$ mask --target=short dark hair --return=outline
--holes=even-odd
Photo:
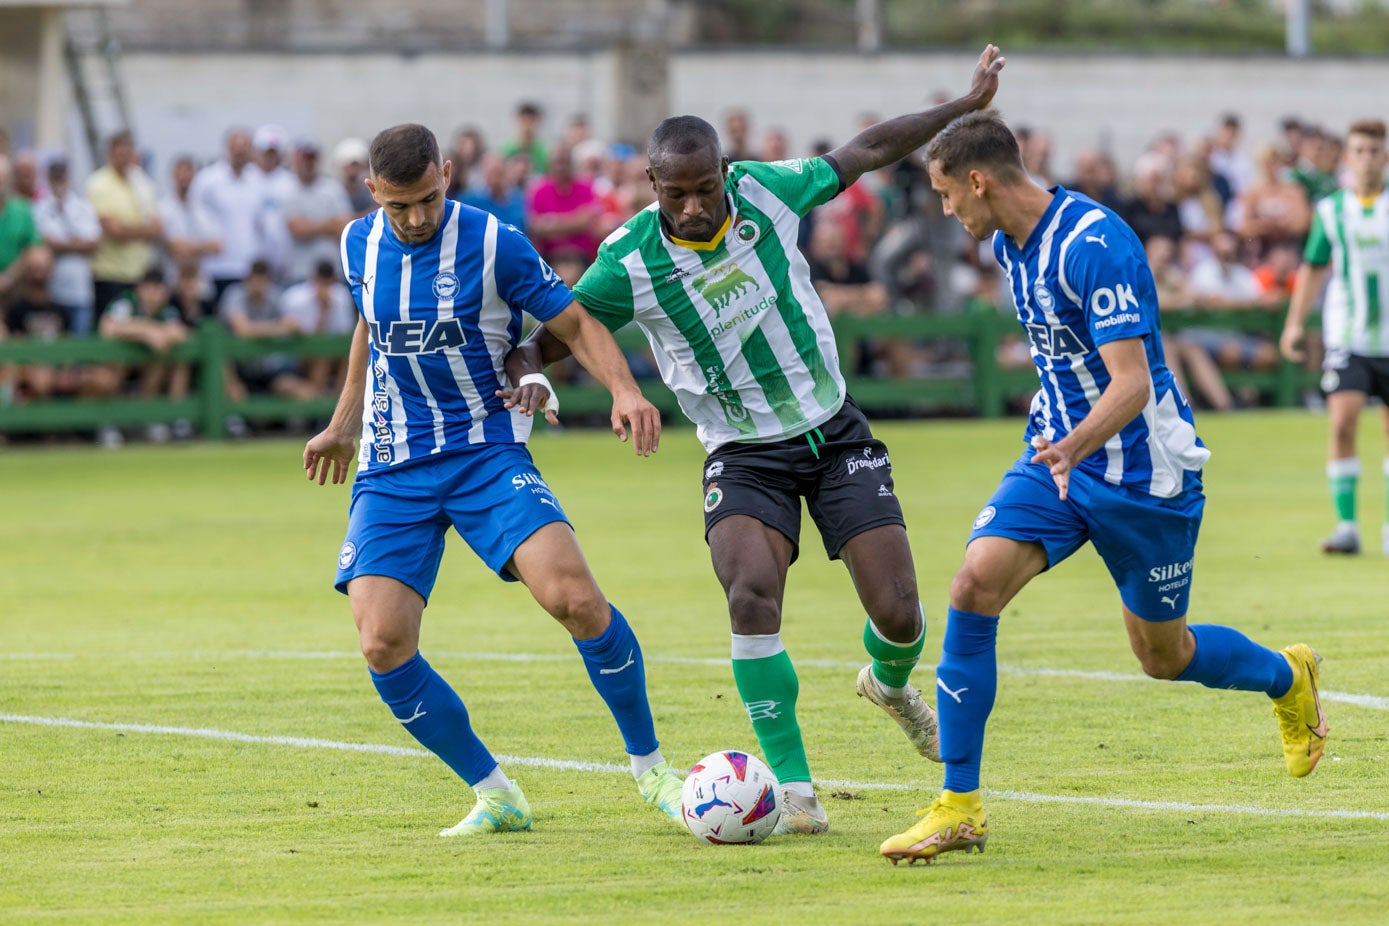
[[[659,123],[649,138],[647,149],[648,160],[654,163],[669,155],[682,156],[711,149],[720,158],[722,154],[718,133],[712,125],[702,118],[691,115],[669,117]]]
[[[990,169],[1004,179],[1015,179],[1025,175],[1017,138],[994,110],[971,112],[952,121],[934,137],[927,147],[926,162],[938,162],[940,173],[953,177],[963,171],[978,168]]]
[[[314,267],[313,276],[320,279],[331,281],[336,279],[338,275],[337,266],[331,261],[326,259],[317,261]]]
[[[167,286],[168,282],[162,270],[157,267],[150,267],[143,273],[138,281],[139,285],[152,284]]]
[[[415,182],[425,173],[430,164],[441,165],[442,161],[437,139],[431,130],[421,124],[407,123],[388,128],[378,133],[371,142],[369,150],[369,169],[372,176],[395,186],[401,186]]]
[[[540,106],[534,102],[524,101],[517,106],[516,115],[536,118],[540,118],[544,115]]]
[[[269,262],[262,258],[258,258],[253,260],[249,267],[247,277],[252,275],[269,277],[271,274],[271,270]]]
[[[1348,129],[1347,135],[1361,135],[1376,139],[1382,142],[1386,139],[1386,124],[1383,120],[1375,119],[1361,119],[1351,123]]]

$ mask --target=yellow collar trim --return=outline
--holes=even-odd
[[[712,251],[718,247],[731,226],[732,214],[731,209],[723,224],[713,237],[708,241],[690,241],[679,238],[673,235],[668,235],[672,243],[685,248],[698,251]]]

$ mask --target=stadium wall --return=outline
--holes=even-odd
[[[513,106],[525,98],[543,102],[547,111],[546,132],[557,135],[571,113],[586,112],[597,138],[611,138],[620,106],[618,71],[612,53],[530,53],[396,54],[131,54],[125,58],[124,71],[140,137],[162,163],[176,150],[213,157],[225,126],[279,122],[294,136],[306,135],[328,145],[345,136],[369,137],[376,129],[402,121],[423,121],[445,137],[460,125],[474,124],[494,143],[511,136]],[[1355,117],[1389,115],[1381,88],[1389,85],[1389,60],[1132,55],[1090,56],[1028,53],[1011,56],[999,105],[1011,122],[1051,132],[1055,140],[1054,168],[1064,176],[1077,149],[1095,144],[1110,149],[1125,170],[1157,132],[1172,129],[1188,140],[1210,130],[1220,114],[1230,109],[1244,117],[1247,146],[1272,138],[1283,115],[1295,114],[1339,130]],[[739,52],[677,51],[670,58],[670,109],[698,113],[718,124],[725,109],[741,104],[752,114],[754,137],[773,125],[788,132],[793,151],[802,151],[817,137],[840,141],[853,131],[860,112],[892,115],[922,107],[938,95],[962,92],[975,55],[955,52],[863,56],[850,53],[748,50]]]

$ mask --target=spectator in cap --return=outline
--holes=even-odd
[[[252,138],[255,163],[269,183],[271,194],[278,202],[294,187],[293,172],[285,165],[285,158],[288,153],[288,145],[286,135],[282,128],[272,123],[258,127]]]
[[[347,138],[340,141],[334,148],[333,159],[337,166],[341,184],[347,194],[353,216],[362,216],[378,208],[364,182],[368,174],[369,150],[366,142],[358,138]]]

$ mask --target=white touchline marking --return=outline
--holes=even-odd
[[[184,736],[222,741],[380,754],[396,756],[430,757],[434,754],[423,749],[382,744],[356,743],[302,737],[257,735],[207,728],[187,728],[162,725],[94,722],[66,718],[0,714],[0,723],[14,723],[47,726]],[[600,772],[630,772],[630,766],[605,763],[496,755],[499,762],[562,770]]]
[[[222,650],[218,651],[193,651],[185,653],[139,653],[125,654],[138,658],[179,656],[198,659],[348,660],[361,660],[361,654],[350,651],[275,650]],[[1140,682],[1156,684],[1169,684],[1145,675],[1098,670],[1079,670],[999,664],[998,674],[1019,677],[1072,678],[1106,682]],[[429,651],[429,658],[469,661],[527,662],[571,662],[579,657],[571,654],[501,653],[450,651]],[[1320,690],[1319,695],[1323,701],[1348,704],[1375,710],[1389,710],[1389,697],[1325,690]],[[721,667],[730,664],[726,657],[684,657],[647,655],[643,660],[648,663]],[[797,668],[860,669],[864,662],[820,659],[795,659]],[[0,659],[23,660],[65,660],[77,658],[73,653],[15,653],[0,655]],[[922,662],[917,669],[934,673],[935,665]]]
[[[207,728],[188,728],[163,725],[95,722],[67,718],[9,714],[0,714],[0,722],[45,726],[196,737],[211,740],[411,757],[431,757],[431,753],[422,749],[381,744],[357,743],[288,736],[264,736]],[[1271,816],[1389,820],[1389,812],[1287,809],[1246,806],[1044,794],[1006,790],[984,789],[992,797],[1031,803],[1067,803],[1149,810],[1172,810]],[[631,774],[629,766],[608,763],[503,755],[495,756],[500,763],[567,771]],[[815,779],[823,787],[894,791],[924,791],[928,789],[900,783],[865,782],[831,779]]]

